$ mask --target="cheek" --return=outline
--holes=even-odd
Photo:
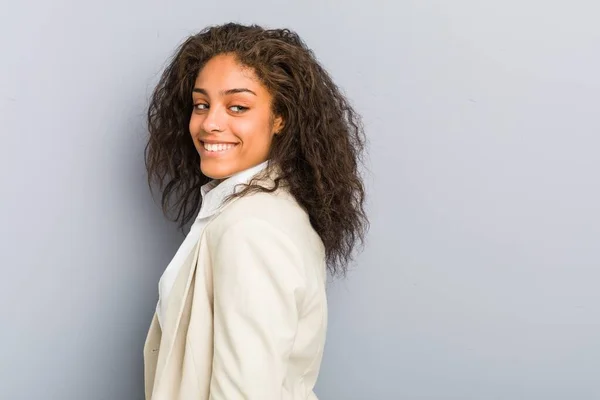
[[[248,152],[263,152],[265,147],[270,146],[271,136],[271,130],[268,121],[244,121],[240,120],[231,126],[233,131],[243,144],[243,151]]]

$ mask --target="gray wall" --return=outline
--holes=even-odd
[[[156,281],[182,239],[173,225],[165,221],[148,195],[143,168],[144,110],[155,76],[182,37],[208,24],[234,20],[290,27],[298,30],[363,112],[371,143],[369,187],[372,228],[367,247],[348,279],[330,285],[331,315],[327,351],[317,392],[323,400],[410,399],[579,399],[600,399],[597,375],[600,368],[600,185],[598,180],[600,137],[600,7],[596,1],[379,1],[213,2],[207,1],[2,1],[0,20],[0,173],[1,180],[0,301],[0,399],[142,399],[141,349],[156,297]]]

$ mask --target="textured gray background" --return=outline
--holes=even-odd
[[[156,281],[182,239],[173,225],[166,222],[148,194],[143,164],[144,112],[148,96],[166,59],[183,37],[207,25],[233,20],[294,28],[302,35],[364,115],[371,146],[369,186],[372,227],[368,245],[348,279],[331,284],[331,315],[327,350],[317,392],[322,400],[421,399],[442,400],[599,399],[600,341],[600,179],[600,26],[598,1],[364,1],[147,1],[2,1],[0,16],[0,175],[1,179],[0,286],[0,399],[121,400],[142,399],[142,345],[156,300]]]

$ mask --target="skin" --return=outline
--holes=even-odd
[[[216,56],[209,60],[198,74],[192,94],[193,108],[189,128],[195,147],[200,156],[202,173],[211,179],[221,180],[259,164],[267,160],[274,135],[281,131],[283,124],[282,118],[272,114],[272,96],[266,88],[258,79],[252,69],[242,65],[230,54]]]

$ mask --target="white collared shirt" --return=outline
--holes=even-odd
[[[200,239],[205,227],[216,214],[219,209],[223,204],[225,199],[243,188],[242,184],[248,184],[252,178],[265,169],[268,165],[268,161],[235,174],[220,183],[214,180],[201,187],[202,203],[201,208],[186,237],[173,258],[165,270],[159,281],[159,298],[156,310],[159,322],[162,327],[166,313],[166,307],[168,303],[168,297],[180,269],[182,265],[196,244]]]

